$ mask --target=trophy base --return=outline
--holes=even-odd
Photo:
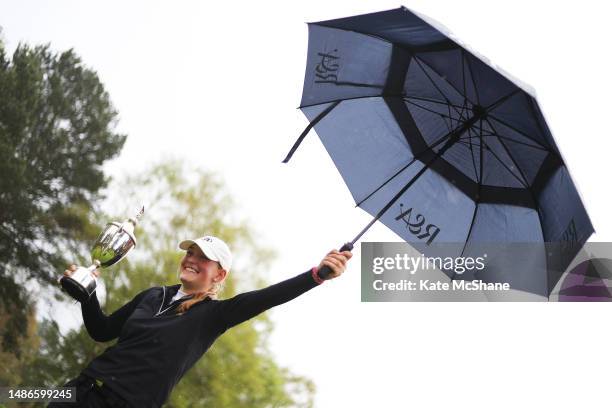
[[[84,302],[88,300],[90,296],[90,294],[83,286],[73,279],[69,277],[65,277],[60,280],[61,287],[72,297],[80,302]]]

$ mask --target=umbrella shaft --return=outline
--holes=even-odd
[[[361,232],[360,231],[350,243],[354,245],[361,237],[377,220],[381,218],[384,214],[403,194],[407,190],[408,190],[425,171],[429,169],[433,162],[436,160],[455,143],[459,140],[460,135],[478,119],[475,117],[463,124],[464,125],[450,133],[450,137],[435,155],[425,163],[424,167],[420,169],[400,191],[388,202],[366,226]]]

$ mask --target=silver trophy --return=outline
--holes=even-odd
[[[98,268],[105,268],[115,264],[125,257],[131,249],[136,246],[136,239],[134,235],[134,229],[144,212],[144,206],[134,217],[130,218],[122,223],[116,222],[112,222],[108,223],[93,245],[91,252],[93,264],[88,267],[79,267],[70,277],[62,276],[58,281],[64,290],[75,299],[81,302],[88,300],[94,293],[97,287],[97,279],[94,273]]]

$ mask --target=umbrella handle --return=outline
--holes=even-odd
[[[332,270],[329,266],[325,265],[319,269],[317,273],[320,278],[324,280],[328,279],[329,276],[332,272]],[[352,251],[353,247],[353,243],[349,242],[347,242],[340,248],[339,252],[348,251]]]

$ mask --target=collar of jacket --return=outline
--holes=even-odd
[[[166,295],[168,299],[172,299],[172,297],[176,295],[181,286],[181,284],[175,284],[177,285],[165,286],[164,287],[166,291]]]
[[[182,284],[175,284],[177,285],[166,286],[162,286],[163,295],[161,304],[159,309],[155,316],[161,315],[170,310],[174,310],[174,308],[183,302],[192,298],[194,295],[188,295],[176,301],[170,305],[166,305],[166,302],[170,302],[172,298],[178,291]],[[211,296],[209,296],[204,300],[209,300]]]
[[[181,303],[180,301],[175,302],[168,306],[165,304],[169,303],[173,296],[177,293],[179,288],[180,288],[181,284],[177,284],[170,286],[162,286],[162,300],[158,312],[154,315],[157,316],[161,315],[169,310],[174,309],[177,305]],[[181,300],[186,300],[185,298]]]

